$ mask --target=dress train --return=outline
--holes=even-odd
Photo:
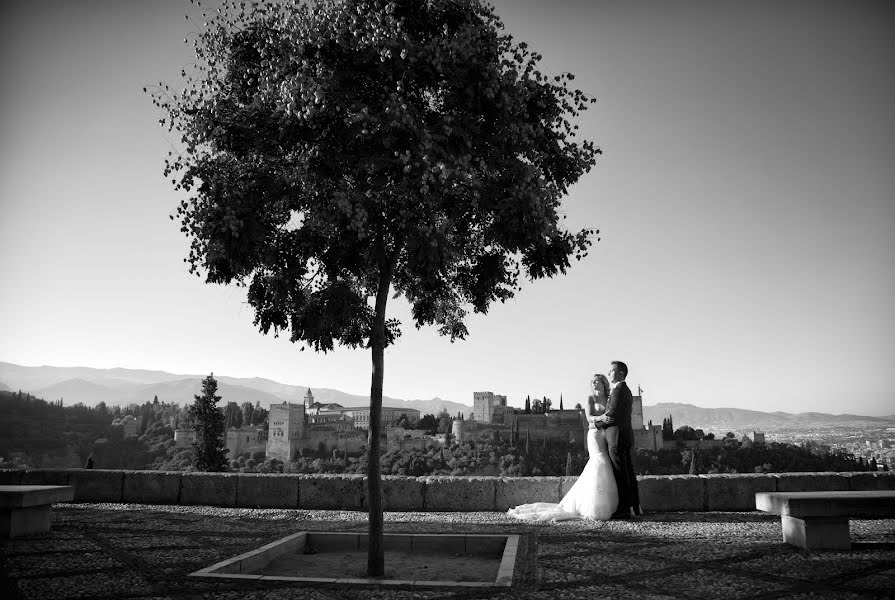
[[[508,514],[517,519],[540,522],[582,519],[595,520],[609,520],[618,506],[618,489],[613,473],[605,439],[602,430],[591,427],[588,432],[587,436],[589,459],[577,481],[559,503],[537,502],[509,509]]]

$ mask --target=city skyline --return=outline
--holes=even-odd
[[[403,335],[385,354],[385,396],[407,399],[439,398],[466,404],[474,391],[492,390],[517,407],[527,394],[559,399],[572,406],[586,397],[592,373],[605,372],[611,359],[628,362],[632,390],[642,385],[645,403],[680,402],[700,406],[880,416],[895,413],[888,371],[895,358],[895,183],[893,138],[895,94],[895,7],[876,2],[668,3],[565,2],[548,6],[533,0],[503,0],[494,3],[510,34],[542,54],[545,73],[573,72],[576,86],[598,99],[578,122],[583,138],[594,140],[604,153],[563,202],[569,228],[595,227],[602,231],[589,256],[560,278],[525,283],[515,299],[468,319],[469,339],[452,344],[433,328],[413,329],[405,301],[391,301],[391,316],[401,319]],[[184,40],[201,25],[200,11],[186,2],[15,2],[2,9],[4,101],[0,112],[0,280],[5,283],[0,313],[0,360],[23,365],[114,367],[250,377],[369,395],[371,364],[369,351],[341,349],[322,355],[256,331],[243,290],[207,285],[186,271],[187,241],[169,218],[181,197],[162,175],[163,159],[174,144],[156,122],[161,117],[141,88],[160,81],[179,87],[181,70],[196,60]]]

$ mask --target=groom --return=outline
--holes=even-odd
[[[625,381],[628,371],[627,365],[620,361],[612,361],[607,377],[612,384],[605,412],[599,420],[603,421],[604,431],[614,475],[617,483],[619,499],[618,509],[611,518],[626,519],[634,515],[642,514],[639,504],[639,492],[631,454],[634,438],[631,420],[633,397]]]

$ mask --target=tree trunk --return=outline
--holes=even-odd
[[[380,280],[375,303],[375,314],[371,337],[372,363],[373,367],[370,400],[370,416],[368,438],[367,498],[369,507],[368,552],[368,561],[367,574],[370,578],[384,576],[384,553],[383,518],[380,465],[380,442],[382,402],[384,374],[385,322],[386,308],[390,283],[391,267],[387,266],[380,274]]]

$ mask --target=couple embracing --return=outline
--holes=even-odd
[[[607,375],[596,374],[592,381],[593,394],[588,401],[587,419],[588,423],[587,444],[589,459],[577,481],[559,504],[542,502],[522,505],[508,511],[509,515],[522,520],[535,521],[567,520],[584,518],[594,520],[625,519],[641,514],[637,482],[632,463],[633,430],[631,424],[633,396],[625,382],[628,372],[627,366],[622,361],[612,361]]]

